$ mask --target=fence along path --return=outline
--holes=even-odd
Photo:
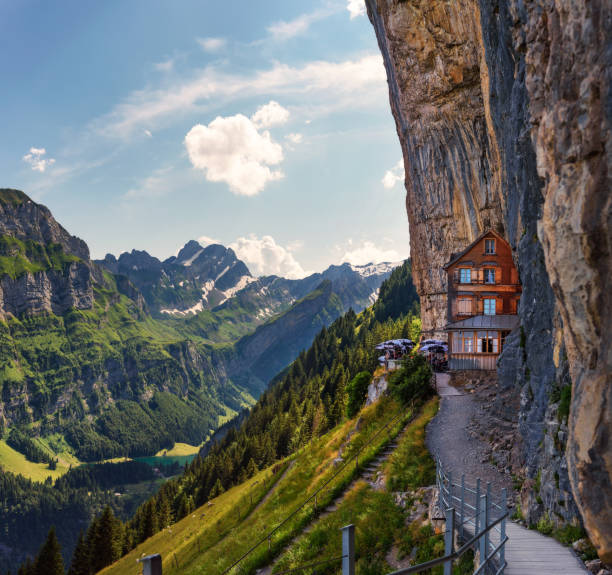
[[[583,575],[588,572],[569,547],[565,547],[555,540],[545,536],[534,530],[527,529],[512,521],[506,521],[506,533],[508,540],[505,546],[505,560],[507,565],[504,571],[504,575]],[[441,398],[441,405],[445,402],[454,402],[459,396],[464,402],[463,393],[450,385],[448,374],[436,374],[438,392]],[[442,413],[448,418],[459,415],[458,409],[443,409],[442,405],[437,417]],[[461,450],[466,452],[471,450],[469,446],[454,445],[452,449]],[[440,450],[440,457],[444,466],[444,450]],[[467,438],[465,434],[453,434],[458,438]]]

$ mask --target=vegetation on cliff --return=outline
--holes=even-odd
[[[377,309],[388,302],[383,299],[358,316],[352,310],[338,319],[329,327],[321,330],[308,350],[302,352],[289,368],[279,375],[238,427],[229,427],[225,437],[208,448],[205,457],[196,458],[180,478],[166,482],[155,497],[140,506],[132,518],[124,524],[116,522],[118,536],[122,541],[122,552],[126,552],[172,523],[188,516],[195,508],[257,475],[259,469],[264,469],[298,452],[301,448],[323,436],[346,421],[347,385],[358,373],[365,371],[372,372],[377,365],[375,344],[386,339],[404,336],[418,338],[414,331],[418,324],[413,315],[398,312],[380,323],[376,318]],[[389,281],[397,281],[396,275],[409,282],[409,276],[403,268],[398,268]],[[95,540],[94,534],[87,532],[84,542]]]

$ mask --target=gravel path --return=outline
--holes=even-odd
[[[470,430],[472,420],[476,417],[485,417],[484,412],[474,393],[465,393],[449,384],[449,374],[436,373],[436,383],[440,400],[440,408],[436,416],[427,427],[426,443],[431,453],[439,456],[445,468],[451,471],[458,479],[461,473],[465,473],[467,483],[473,485],[478,477],[484,482],[491,481],[494,492],[498,492],[501,488],[506,487],[509,494],[513,493],[511,477],[500,470],[489,462],[489,449],[486,443],[479,439],[476,434]]]

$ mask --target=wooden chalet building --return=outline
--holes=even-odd
[[[503,348],[506,336],[518,326],[517,308],[522,289],[519,282],[518,273],[513,261],[510,246],[500,235],[493,231],[487,231],[460,253],[455,255],[444,267],[448,275],[448,323],[445,329],[449,339],[449,370],[473,369],[492,370],[496,368],[497,359]]]

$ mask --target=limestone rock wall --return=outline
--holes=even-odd
[[[519,412],[505,414],[516,419],[522,441],[521,456],[526,483],[521,497],[529,520],[536,521],[545,513],[556,521],[579,521],[578,506],[590,535],[605,558],[612,552],[610,412],[611,343],[609,330],[611,229],[609,124],[611,104],[609,92],[612,51],[606,32],[612,29],[609,0],[567,3],[549,0],[365,0],[387,71],[391,106],[404,155],[413,273],[421,297],[423,327],[431,333],[439,332],[446,320],[446,287],[441,265],[484,230],[494,228],[511,243],[523,286],[520,309],[521,329],[511,337],[500,362],[499,383],[505,389],[514,389],[520,404]],[[564,389],[574,382],[569,423],[559,408]]]
[[[73,262],[61,271],[55,270],[33,273],[26,273],[13,280],[8,274],[0,279],[0,317],[4,317],[8,314],[18,317],[24,314],[35,314],[43,312],[48,312],[61,315],[72,308],[81,309],[92,309],[94,300],[93,287],[90,266],[84,262]]]

